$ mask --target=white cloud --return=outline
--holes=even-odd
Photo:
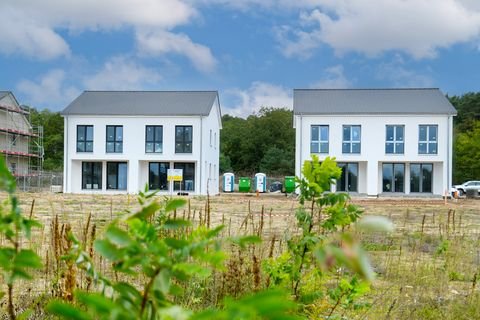
[[[223,100],[229,101],[228,97],[231,97],[232,102],[224,104],[224,111],[229,114],[236,116],[245,117],[259,111],[261,107],[284,107],[292,109],[293,105],[293,99],[291,95],[291,90],[280,86],[264,82],[257,81],[252,83],[250,87],[246,90],[236,89],[230,89],[225,92],[226,99]]]
[[[327,68],[323,77],[318,81],[311,85],[312,88],[329,89],[340,89],[349,88],[351,85],[351,81],[347,79],[344,73],[344,69],[342,65],[338,65]]]
[[[71,0],[67,1],[61,0],[6,0],[0,2],[0,11],[3,17],[0,21],[0,29],[2,33],[0,40],[0,52],[8,54],[18,52],[31,57],[41,59],[52,59],[69,53],[68,44],[57,31],[66,30],[72,32],[81,32],[85,30],[110,30],[125,27],[131,27],[137,30],[143,28],[170,29],[180,25],[188,23],[197,15],[197,10],[182,0],[90,0]]]
[[[448,47],[457,43],[462,43],[477,40],[480,35],[480,7],[469,0],[373,0],[368,2],[355,0],[318,0],[319,7],[308,14],[301,15],[300,28],[285,31],[285,27],[278,32],[284,55],[289,56],[297,55],[301,57],[308,56],[315,49],[323,44],[329,45],[339,54],[351,51],[359,52],[369,56],[374,56],[390,50],[402,51],[418,59],[435,57],[439,49]]]
[[[379,65],[376,71],[375,77],[380,80],[388,82],[388,86],[404,88],[421,87],[433,87],[435,83],[432,77],[426,74],[419,73],[418,71],[409,69],[405,66],[404,60],[397,54],[391,62],[385,62]]]
[[[195,43],[185,34],[175,34],[167,31],[159,30],[147,32],[143,31],[137,32],[137,42],[138,48],[141,54],[154,55],[162,55],[168,53],[173,53],[186,56],[198,71],[207,72],[213,71],[217,62],[208,47]]]
[[[86,89],[95,90],[139,90],[144,89],[147,87],[154,87],[161,80],[161,76],[156,72],[140,65],[134,61],[124,57],[114,57],[105,63],[102,69],[98,72],[90,76],[85,77],[83,81]]]
[[[80,91],[75,87],[66,85],[65,72],[60,69],[55,69],[48,72],[36,81],[24,80],[20,81],[17,86],[18,91],[22,93],[27,97],[25,103],[35,107],[44,108],[53,108],[64,107],[78,95]]]

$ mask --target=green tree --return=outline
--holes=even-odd
[[[59,112],[53,112],[47,109],[39,111],[34,108],[31,108],[31,123],[35,126],[43,126],[44,133],[43,135],[44,139],[43,143],[44,145],[44,170],[61,170],[63,167],[64,139],[64,121]]]
[[[480,121],[476,121],[473,125],[472,129],[470,129],[464,132],[457,132],[454,141],[454,156],[453,160],[454,168],[454,175],[453,179],[455,183],[462,183],[468,180],[476,180],[480,178]]]

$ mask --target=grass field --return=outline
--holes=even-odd
[[[382,215],[390,218],[396,227],[392,234],[357,234],[368,252],[377,277],[373,282],[371,291],[361,299],[371,306],[360,310],[345,310],[341,316],[354,319],[480,319],[480,295],[477,280],[480,276],[480,201],[462,199],[457,202],[450,201],[446,204],[441,200],[391,199],[365,200],[353,198],[352,202],[363,208],[365,215]],[[42,223],[42,228],[36,230],[30,242],[24,244],[32,246],[45,262],[45,270],[37,275],[33,283],[24,283],[18,287],[16,294],[18,304],[33,302],[62,288],[62,273],[58,271],[58,255],[63,251],[61,238],[66,224],[70,225],[74,233],[88,246],[94,233],[98,235],[107,223],[126,210],[135,210],[138,206],[135,196],[118,195],[110,196],[88,195],[38,194],[20,193],[21,205],[26,215],[31,215]],[[284,239],[298,231],[294,214],[298,204],[296,199],[279,195],[248,196],[244,195],[223,195],[212,197],[190,197],[186,209],[177,211],[175,215],[210,226],[225,224],[224,237],[261,231],[264,244],[257,254],[263,259],[269,254],[278,255],[284,246]],[[235,279],[229,280],[248,282],[253,267],[248,255],[242,256],[233,253],[228,265],[237,263]],[[190,304],[215,303],[215,293],[192,293]],[[96,265],[100,271],[108,272],[109,266],[98,257],[94,257]],[[78,278],[78,283],[84,283],[86,279]]]

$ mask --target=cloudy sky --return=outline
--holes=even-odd
[[[476,0],[67,0],[0,0],[0,68],[0,89],[13,91],[20,103],[59,111],[84,90],[219,90],[223,113],[245,116],[263,106],[292,107],[292,88],[434,87],[440,87],[446,94],[457,95],[472,91],[480,91],[480,1]]]

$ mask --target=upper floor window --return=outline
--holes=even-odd
[[[193,130],[192,126],[176,126],[175,129],[175,152],[178,153],[192,153],[192,136]]]
[[[146,153],[162,153],[163,149],[163,127],[161,126],[146,126],[146,142],[145,149]]]
[[[386,125],[386,137],[385,152],[388,154],[404,154],[404,125]]]
[[[311,153],[328,153],[329,151],[329,126],[327,125],[312,125],[311,128]]]
[[[77,146],[76,148],[77,152],[93,152],[93,126],[91,125],[77,125]]]
[[[360,153],[361,147],[361,126],[359,125],[344,125],[343,128],[343,137],[342,152],[345,153]]]
[[[122,153],[123,151],[123,126],[118,126],[108,125],[110,126],[106,126],[107,137],[106,138],[106,152],[109,153]]]
[[[419,133],[418,154],[437,154],[438,140],[438,125],[419,125]]]

